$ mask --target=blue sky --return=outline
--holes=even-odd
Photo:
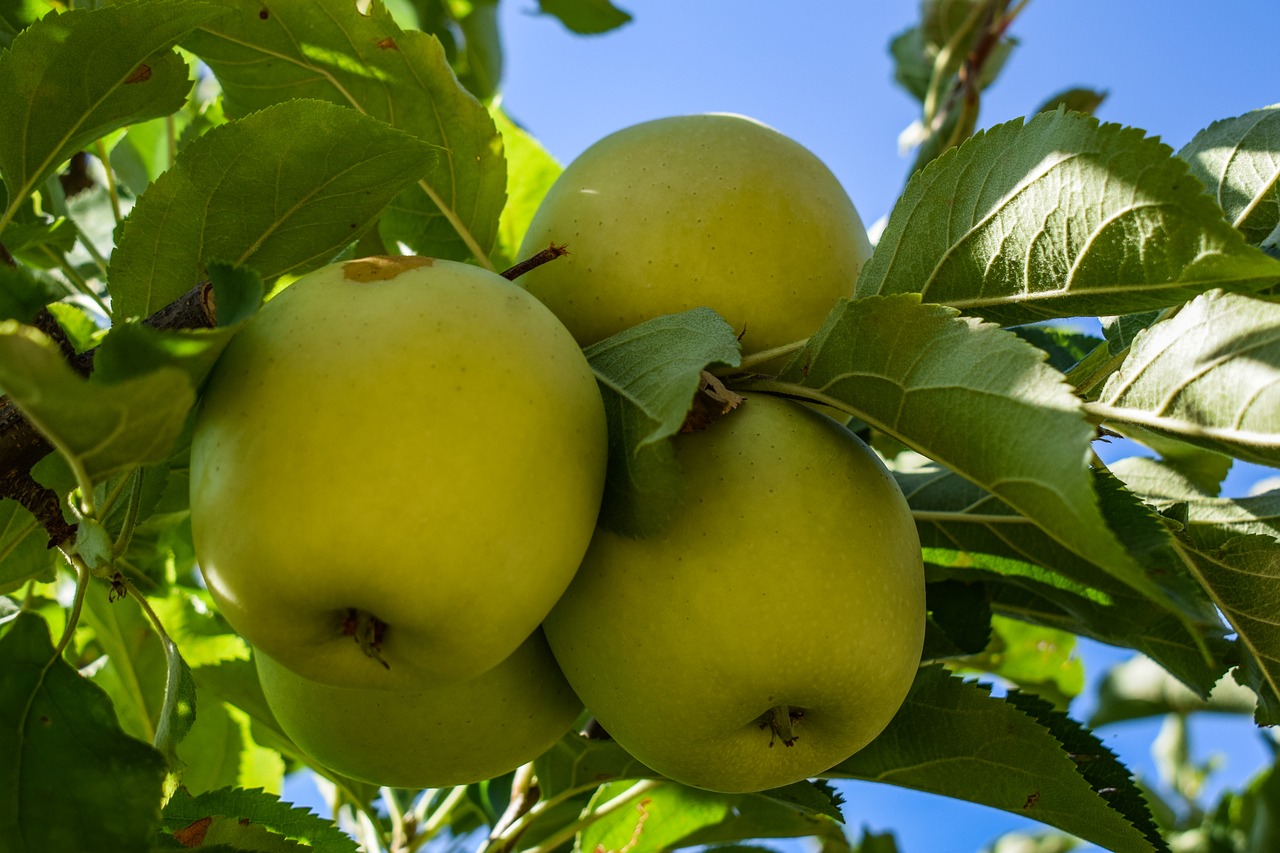
[[[535,15],[535,0],[503,0],[501,13],[507,65],[503,85],[505,108],[564,163],[597,139],[636,122],[668,115],[713,111],[741,112],[772,125],[817,152],[842,181],[868,225],[889,212],[906,179],[910,161],[898,152],[898,135],[917,115],[917,103],[894,84],[887,42],[916,19],[918,3],[820,0],[789,4],[735,0],[615,0],[636,16],[627,28],[591,39],[571,36],[551,18]],[[1130,0],[1032,0],[1011,31],[1021,41],[998,83],[984,97],[983,126],[1025,115],[1053,93],[1076,84],[1108,90],[1099,118],[1145,129],[1177,149],[1210,122],[1280,101],[1274,46],[1275,0],[1230,0],[1212,5],[1186,0],[1159,3]],[[878,785],[851,786],[846,811],[851,828],[896,829],[904,853],[969,853],[1009,828],[1035,826],[1003,813]],[[1197,754],[1222,753],[1225,763],[1216,785],[1237,784],[1254,773],[1265,755],[1257,729],[1239,720],[1202,720],[1193,726]],[[1113,726],[1098,733],[1139,774],[1153,773],[1149,748],[1158,726],[1144,723]],[[1081,652],[1091,682],[1126,654],[1087,643]],[[1229,481],[1232,493],[1244,493],[1261,471],[1245,468]],[[1079,704],[1072,711],[1081,720],[1089,709]]]

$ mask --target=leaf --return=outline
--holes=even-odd
[[[584,350],[601,387],[609,428],[609,462],[600,524],[623,535],[642,536],[660,529],[680,502],[679,469],[667,439],[679,432],[700,385],[702,370],[714,364],[738,366],[741,355],[733,329],[711,309],[701,308],[645,321]]]
[[[997,125],[943,155],[909,182],[857,284],[856,296],[920,293],[923,301],[942,303],[998,323],[1011,325],[1058,317],[1124,314],[1175,305],[1213,287],[1253,291],[1280,281],[1280,262],[1247,245],[1167,147],[1136,129],[1104,124],[1079,113],[1055,112]]]
[[[632,21],[632,15],[615,6],[608,0],[538,0],[539,9],[542,13],[555,16],[571,31],[578,34],[599,34],[616,28]]]
[[[992,698],[986,687],[951,676],[939,667],[922,668],[901,710],[879,738],[825,775],[878,781],[986,805],[1055,826],[1116,853],[1168,850],[1150,824],[1150,818],[1126,771],[1111,752],[1086,733],[1078,738],[1063,715],[1053,715],[1045,704],[1029,697]],[[1073,750],[1062,738],[1087,744],[1085,752]]]
[[[866,298],[840,304],[829,316],[825,325],[785,369],[776,383],[761,382],[758,389],[783,393],[798,385],[805,397],[850,414],[986,489],[1065,546],[1138,588],[1148,587],[1102,518],[1085,461],[1094,432],[1061,375],[1044,364],[1044,355],[1013,335],[938,305],[921,305],[916,296]]]
[[[494,110],[494,117],[503,138],[508,167],[507,186],[507,201],[501,216],[493,259],[498,268],[507,269],[523,258],[516,257],[527,229],[542,199],[561,171],[560,165],[532,136],[514,123],[501,110]]]
[[[306,846],[275,847],[270,849],[304,849],[322,853],[357,853],[357,843],[334,825],[305,808],[295,807],[264,791],[224,788],[193,797],[180,791],[164,806],[163,826],[166,831],[182,838],[204,840],[215,825],[219,826],[217,841],[228,842],[236,837],[236,827],[253,827],[259,833],[265,829],[289,841],[305,842]],[[184,843],[184,846],[196,847],[200,845]]]
[[[15,591],[32,579],[44,582],[53,581],[55,572],[52,554],[48,548],[49,535],[31,514],[14,500],[4,499],[0,501],[0,595]]]
[[[165,459],[183,427],[195,397],[185,373],[165,366],[149,373],[111,384],[81,377],[68,366],[57,346],[36,329],[10,321],[0,322],[0,387],[72,466],[83,489],[129,468]]]
[[[1225,649],[1222,626],[1209,600],[1187,593],[1192,581],[1176,572],[1178,560],[1159,520],[1113,481],[1096,473],[1104,516],[1112,530],[1121,531],[1142,557],[1144,594],[1064,547],[985,490],[936,465],[900,458],[893,473],[915,516],[933,589],[941,577],[982,584],[991,608],[1007,616],[1090,637],[1106,643],[1143,650],[1203,692],[1207,692],[1226,667],[1220,662]]]
[[[185,765],[181,774],[181,785],[192,794],[229,786],[249,788],[260,787],[270,790],[280,790],[284,775],[284,762],[278,752],[258,745],[252,738],[249,717],[243,712],[202,695],[199,715],[193,727],[178,749],[178,755]]]
[[[1191,173],[1202,181],[1232,224],[1243,233],[1246,241],[1254,245],[1276,242],[1275,231],[1280,225],[1280,105],[1272,105],[1236,117],[1215,122],[1199,132],[1177,154],[1190,164]]]
[[[55,653],[44,620],[22,612],[0,641],[0,731],[5,732],[0,747],[0,848],[9,853],[42,853],[71,849],[83,853],[146,853],[159,823],[165,764],[159,751],[121,732],[107,696]]]
[[[267,7],[230,0],[217,0],[232,12],[194,33],[182,44],[207,62],[223,86],[227,115],[240,117],[273,104],[296,98],[313,98],[346,106],[415,136],[439,154],[429,170],[413,175],[418,184],[400,193],[379,225],[386,246],[402,243],[413,253],[460,260],[487,258],[494,241],[505,194],[506,172],[500,137],[486,108],[458,83],[438,39],[423,32],[400,30],[382,3],[370,4],[367,16],[348,0],[276,0]]]
[[[1214,712],[1252,715],[1257,704],[1254,692],[1225,677],[1216,685],[1207,699],[1198,696],[1152,660],[1142,655],[1135,656],[1109,669],[1096,691],[1096,706],[1087,723],[1091,729],[1111,723],[1162,716],[1172,713]]]
[[[736,798],[665,782],[645,792],[640,797],[608,813],[579,832],[577,847],[582,850],[626,850],[630,853],[662,853],[683,845],[682,841],[702,828],[716,825],[729,816]],[[596,807],[623,793],[633,784],[629,782],[611,782],[600,787],[592,801]]]
[[[1188,477],[1180,465],[1139,457],[1130,457],[1112,463],[1111,471],[1147,503],[1168,515],[1179,511],[1184,530],[1198,548],[1211,550],[1240,535],[1255,534],[1269,536],[1280,542],[1280,489],[1253,496],[1238,498],[1221,498],[1212,496],[1215,491]]]
[[[41,15],[49,10],[48,4],[42,0],[8,0],[0,4],[0,48],[8,48],[11,44],[14,37],[37,20]]]
[[[592,789],[606,781],[662,777],[634,758],[612,739],[602,738],[589,738],[570,732],[535,760],[535,772],[544,798],[559,796],[571,791]]]
[[[1013,690],[1007,697],[1007,701],[1039,722],[1059,741],[1092,789],[1107,801],[1108,805],[1133,825],[1156,850],[1165,849],[1165,845],[1141,791],[1132,778],[1130,772],[1098,738],[1064,713],[1055,709],[1047,702],[1032,694]]]
[[[1093,115],[1109,93],[1105,90],[1098,90],[1085,87],[1072,87],[1058,92],[1051,96],[1036,109],[1035,113],[1056,111],[1060,108],[1067,110]]]
[[[1084,687],[1084,669],[1081,661],[1074,657],[1075,635],[1071,632],[1050,629],[997,615],[992,618],[993,641],[982,654],[957,660],[954,665],[961,669],[973,669],[993,674],[1018,687],[1045,699],[1058,709],[1066,709],[1072,699],[1079,695]]]
[[[1139,334],[1122,366],[1108,379],[1097,401],[1086,404],[1090,413],[1120,426],[1135,425],[1204,448],[1265,465],[1280,466],[1280,304],[1214,290],[1194,299],[1174,316]]]
[[[212,260],[251,268],[264,280],[313,269],[328,262],[369,227],[397,192],[427,171],[433,156],[424,143],[355,111],[316,101],[297,99],[214,128],[182,149],[173,167],[157,179],[140,198],[125,223],[109,267],[109,285],[117,318],[148,316],[182,295],[199,281]]]
[[[1273,537],[1253,535],[1234,538],[1212,551],[1203,551],[1180,544],[1179,550],[1188,568],[1195,574],[1239,636],[1243,660],[1243,676],[1238,670],[1236,678],[1256,690],[1259,700],[1256,718],[1259,725],[1280,725],[1280,626],[1275,619],[1280,610],[1280,548]]]
[[[6,93],[0,108],[0,174],[6,183],[11,207],[20,204],[73,153],[118,127],[175,112],[181,107],[191,86],[186,63],[170,49],[197,26],[219,14],[218,8],[186,0],[150,0],[46,15],[24,30],[0,58],[0,90]],[[0,216],[0,232],[9,216]]]

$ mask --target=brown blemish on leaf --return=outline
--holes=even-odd
[[[144,82],[152,77],[153,72],[151,67],[145,63],[140,63],[130,74],[124,81],[125,84],[130,84]]]
[[[266,20],[270,17],[269,9],[264,8],[258,13],[258,17],[262,20]]]
[[[378,47],[385,50],[391,50],[400,51],[398,46],[392,37],[386,37],[377,43]]]
[[[1023,810],[1028,810],[1035,806],[1040,798],[1040,793],[1037,791],[1033,791],[1026,799],[1022,807]]]
[[[186,848],[195,848],[201,846],[212,822],[213,817],[204,817],[184,827],[173,832],[174,837]]]
[[[434,259],[430,257],[407,255],[398,256],[373,256],[350,261],[343,264],[343,274],[346,279],[364,283],[391,280],[403,272],[421,267],[434,265]]]

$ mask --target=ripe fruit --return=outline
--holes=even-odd
[[[815,155],[788,137],[750,118],[713,114],[665,118],[625,128],[595,143],[569,165],[544,198],[521,245],[520,257],[526,257],[552,243],[567,244],[570,255],[526,274],[518,280],[557,314],[582,345],[588,345],[647,319],[702,306],[713,308],[741,333],[744,353],[765,350],[813,335],[838,298],[851,295],[860,269],[871,250],[861,218],[837,179]]]
[[[342,774],[374,784],[413,789],[460,785],[500,776],[540,755],[568,731],[583,707],[560,673],[539,630],[507,660],[473,679],[407,690],[335,687],[307,680],[259,652],[254,654],[265,697],[283,731],[316,762]]]
[[[369,258],[333,265],[297,280],[264,307],[230,343],[211,377],[193,437],[191,464],[191,521],[200,564],[215,601],[232,626],[256,647],[307,678],[336,685],[411,689],[427,679],[472,678],[503,660],[532,633],[571,579],[590,540],[602,492],[607,449],[603,407],[592,372],[572,337],[543,305],[498,275],[464,264],[421,258]]]
[[[704,431],[678,436],[675,451],[684,471],[683,507],[660,535],[635,541],[599,529],[574,581],[543,626],[566,678],[606,731],[639,760],[680,783],[718,791],[748,792],[781,786],[824,772],[870,742],[898,710],[916,673],[922,648],[925,615],[923,566],[917,532],[904,497],[879,459],[849,432],[825,416],[787,401],[757,394]]]

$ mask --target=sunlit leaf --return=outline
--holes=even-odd
[[[267,7],[230,0],[217,0],[231,12],[194,33],[182,43],[208,63],[222,84],[228,116],[238,117],[293,98],[315,98],[348,107],[408,133],[429,145],[439,155],[429,169],[413,176],[417,184],[399,194],[380,222],[380,233],[388,248],[402,242],[413,253],[456,259],[487,259],[495,238],[506,187],[506,169],[500,137],[486,108],[459,84],[438,40],[425,32],[401,30],[382,3],[372,3],[365,14],[349,0],[276,0]],[[357,150],[367,142],[361,133],[347,138],[360,140]]]
[[[1244,233],[1246,241],[1255,244],[1276,241],[1275,231],[1280,224],[1280,105],[1273,105],[1232,118],[1216,122],[1198,133],[1177,154],[1190,164],[1191,172],[1203,182],[1233,225]]]
[[[1170,319],[1158,323],[1136,337],[1130,353],[1118,371],[1110,377],[1097,400],[1088,404],[1089,412],[1108,421],[1145,428],[1207,449],[1267,465],[1280,465],[1280,304],[1215,290],[1191,301]]]
[[[137,121],[167,115],[181,107],[191,86],[185,62],[170,49],[194,28],[221,13],[216,7],[197,2],[150,0],[48,14],[24,30],[0,57],[0,90],[6,94],[0,105],[0,174],[7,185],[10,205],[18,205],[72,154],[112,130]],[[0,215],[0,231],[8,217]]]
[[[426,172],[436,159],[429,146],[374,119],[328,103],[296,99],[215,128],[183,148],[173,168],[156,180],[139,200],[125,224],[109,267],[110,286],[117,318],[146,317],[196,286],[211,261],[247,266],[265,280],[313,269],[330,261],[372,224],[396,193]]]
[[[921,293],[923,301],[942,303],[1002,324],[1016,324],[1058,317],[1124,314],[1175,305],[1209,289],[1259,290],[1280,280],[1280,262],[1247,244],[1168,147],[1135,129],[1106,124],[1079,113],[1055,112],[995,126],[944,155],[910,180],[857,284],[857,296]]]

